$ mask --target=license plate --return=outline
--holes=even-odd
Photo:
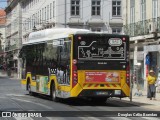
[[[115,95],[120,95],[121,94],[121,90],[115,90]]]
[[[108,92],[96,92],[96,95],[108,95]]]

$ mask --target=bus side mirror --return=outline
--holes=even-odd
[[[53,40],[53,41],[52,45],[55,46],[63,46],[64,44],[64,39],[60,39],[56,40]]]

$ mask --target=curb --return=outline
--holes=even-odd
[[[119,100],[126,103],[135,105],[136,106],[142,106],[149,105],[153,105],[153,104],[141,102],[135,101],[134,100],[130,101],[131,100],[127,98],[117,99],[119,98],[114,98],[114,100],[119,101]]]

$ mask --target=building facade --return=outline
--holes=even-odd
[[[63,27],[80,28],[89,29],[93,31],[98,31],[110,33],[121,33],[122,31],[123,24],[122,15],[122,4],[121,0],[23,0],[22,5],[22,13],[23,33],[23,42],[27,41],[28,34],[33,31],[34,27],[37,30],[56,27]]]
[[[15,77],[20,77],[21,71],[20,63],[20,59],[18,58],[18,54],[22,44],[22,27],[21,23],[22,15],[21,9],[20,0],[8,0],[8,5],[6,9],[5,8],[6,14],[6,20],[7,20],[6,24],[6,28],[5,32],[6,32],[5,36],[6,36],[5,48],[6,56],[7,68],[10,70],[12,70],[12,73],[16,73],[18,75]]]
[[[124,20],[123,22],[124,26],[123,29],[125,33],[126,34],[130,35],[131,53],[130,59],[131,59],[132,66],[131,68],[132,72],[138,71],[137,82],[139,79],[140,84],[142,84],[146,89],[146,78],[150,69],[153,69],[158,75],[160,64],[159,59],[160,44],[159,46],[160,38],[160,11],[160,1],[158,0],[124,0],[123,3],[123,16]]]
[[[122,33],[123,22],[122,15],[122,1],[120,0],[8,0],[8,6],[6,9],[7,14],[6,37],[6,50],[8,53],[8,59],[9,61],[13,61],[12,64],[13,67],[17,67],[18,69],[17,71],[20,77],[21,72],[20,61],[17,57],[17,54],[23,43],[27,41],[28,39],[29,33],[40,30],[50,28],[59,27],[63,27],[80,28],[89,29],[93,31],[99,31],[109,33],[115,33],[117,34]]]
[[[4,53],[5,43],[5,28],[6,18],[6,14],[4,10],[2,9],[0,9],[0,64],[3,64],[4,59],[5,55]]]

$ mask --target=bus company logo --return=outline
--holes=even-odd
[[[118,46],[122,45],[122,40],[119,38],[110,38],[109,41],[109,45],[114,46]]]
[[[11,112],[2,112],[2,117],[12,117],[11,114]]]

